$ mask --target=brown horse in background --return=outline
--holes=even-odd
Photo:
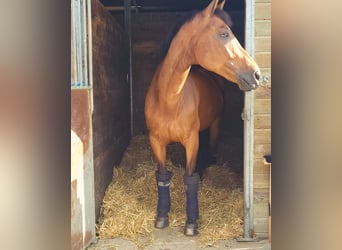
[[[220,116],[222,112],[223,102],[221,90],[213,78],[208,76],[208,72],[191,65],[199,65],[205,69],[213,72],[237,84],[242,91],[248,91],[254,89],[259,85],[260,71],[256,63],[242,47],[232,32],[229,26],[230,18],[223,10],[224,0],[220,5],[217,0],[213,0],[204,10],[196,13],[187,20],[179,29],[172,41],[165,57],[156,70],[146,95],[145,106],[145,115],[151,146],[157,162],[156,178],[158,190],[158,202],[156,227],[161,229],[169,225],[168,214],[171,205],[170,200],[169,186],[172,174],[166,167],[166,146],[172,142],[179,142],[185,147],[186,155],[186,169],[184,177],[184,182],[186,193],[186,207],[187,219],[185,226],[184,234],[191,236],[198,234],[198,228],[197,221],[199,217],[198,198],[199,173],[195,172],[196,162],[199,146],[199,132],[209,128],[210,132],[210,146],[214,147],[218,136]]]

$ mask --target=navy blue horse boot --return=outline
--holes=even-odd
[[[194,236],[198,234],[198,226],[197,221],[199,217],[198,198],[198,191],[200,179],[200,177],[198,173],[194,173],[194,174],[190,176],[184,175],[184,182],[186,194],[186,206],[187,220],[185,225],[184,234],[187,236]]]
[[[155,224],[156,229],[157,228],[164,228],[168,226],[169,225],[169,221],[168,214],[170,210],[171,205],[170,198],[170,194],[169,187],[171,178],[174,174],[168,170],[166,174],[160,174],[157,170],[156,175],[156,177],[158,192],[157,218]]]

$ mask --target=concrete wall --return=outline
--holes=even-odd
[[[104,194],[105,190],[112,179],[113,167],[120,163],[123,153],[129,143],[130,135],[130,110],[129,83],[127,82],[128,66],[128,44],[127,39],[123,30],[109,12],[105,10],[102,4],[97,0],[92,0],[92,28],[93,50],[93,89],[94,103],[93,122],[94,154],[95,188],[95,202],[96,216],[99,216],[99,210]]]
[[[145,95],[156,68],[162,59],[160,52],[160,47],[174,24],[179,19],[182,14],[180,13],[164,13],[157,12],[153,13],[132,13],[132,32],[133,66],[132,70],[133,76],[133,96],[134,134],[147,134],[144,113],[144,109]]]

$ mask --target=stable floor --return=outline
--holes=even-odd
[[[271,243],[267,240],[263,240],[252,242],[239,242],[235,240],[221,240],[216,242],[214,246],[203,246],[196,237],[187,237],[183,235],[179,232],[170,228],[161,229],[154,229],[154,242],[144,248],[139,249],[150,250],[196,250],[200,249],[207,250],[221,249],[228,250],[271,250]],[[87,250],[138,250],[139,248],[131,241],[120,238],[115,238],[113,239],[109,239],[99,240],[88,247]]]

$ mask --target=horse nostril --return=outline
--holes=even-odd
[[[258,82],[260,79],[260,71],[258,70],[254,72],[254,77]]]

